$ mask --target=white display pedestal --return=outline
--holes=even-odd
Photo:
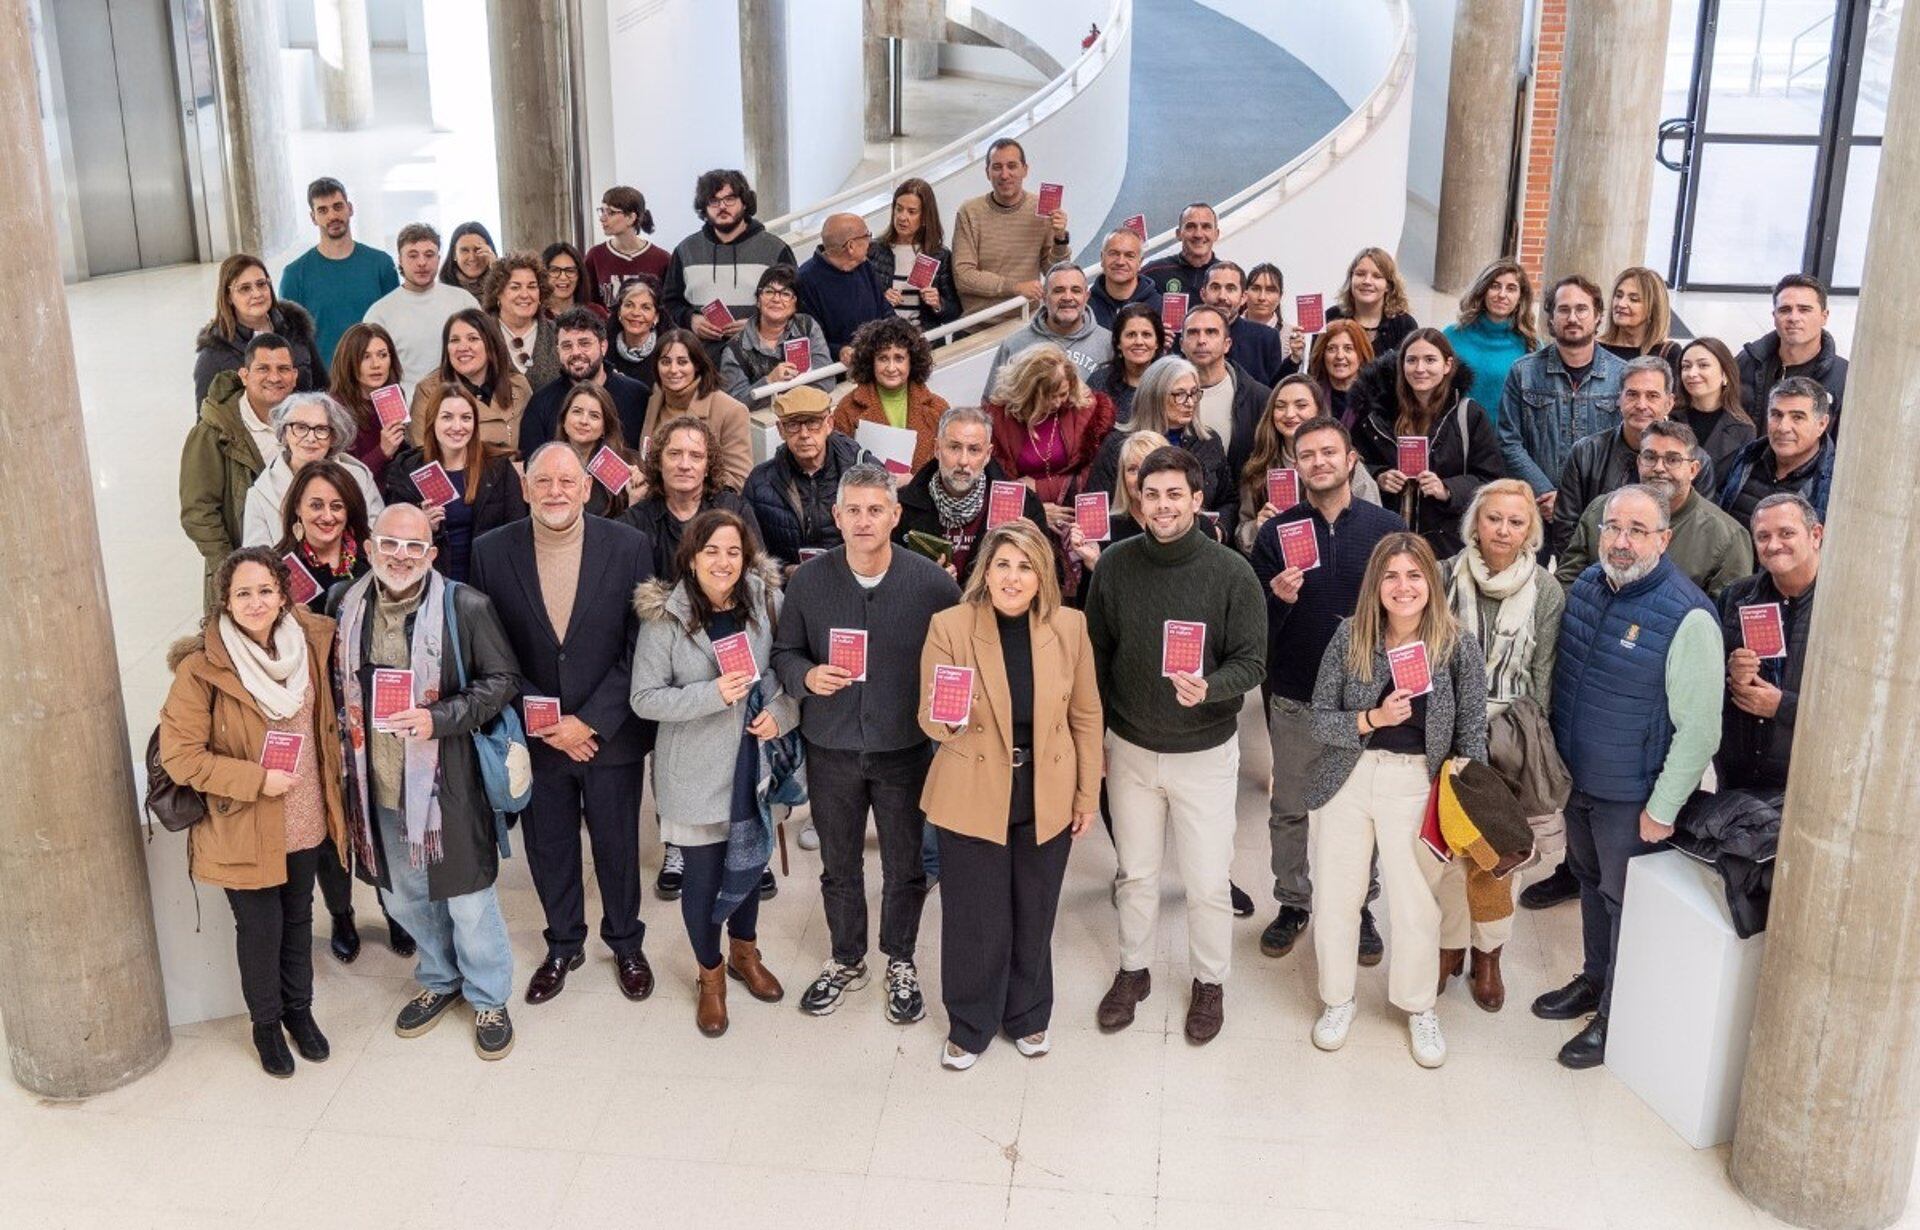
[[[1629,865],[1606,1052],[1606,1066],[1695,1148],[1709,1148],[1732,1138],[1765,942],[1765,933],[1741,940],[1732,927],[1723,881],[1713,869],[1671,849],[1633,859]]]
[[[195,930],[195,887],[187,875],[188,834],[166,831],[156,824],[150,844],[146,839],[144,815],[141,824],[170,1026],[177,1026],[244,1013],[246,1009],[239,980],[232,913],[222,889],[199,885],[199,931]],[[145,766],[137,757],[133,767],[137,799],[145,796]]]

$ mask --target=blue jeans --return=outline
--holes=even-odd
[[[427,869],[410,865],[403,816],[381,808],[376,820],[391,887],[380,892],[383,908],[413,936],[417,945],[416,981],[424,988],[441,994],[460,993],[475,1010],[503,1007],[512,992],[513,959],[506,925],[494,887],[442,901],[430,900]]]
[[[710,921],[722,884],[727,845],[724,841],[707,845],[679,847],[685,860],[681,899],[683,922],[698,962],[705,969],[713,969],[721,963],[723,956],[720,946],[722,926]],[[757,885],[734,910],[727,922],[726,931],[734,939],[750,942],[756,940],[759,899]]]

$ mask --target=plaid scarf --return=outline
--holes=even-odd
[[[338,688],[343,711],[339,722],[349,741],[349,797],[359,809],[351,830],[356,854],[367,866],[379,866],[375,853],[379,845],[372,828],[374,809],[368,772],[368,739],[385,733],[372,731],[361,680],[363,628],[380,596],[374,589],[377,577],[371,571],[351,586],[341,602],[337,638]],[[416,868],[439,862],[444,854],[439,790],[440,740],[433,738],[405,739],[402,808],[411,865]],[[423,583],[427,586],[414,617],[409,664],[413,672],[416,705],[427,707],[440,698],[446,591],[442,575],[430,569]]]

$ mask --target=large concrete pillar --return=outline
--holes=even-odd
[[[863,77],[865,92],[865,103],[863,113],[863,137],[867,143],[882,143],[891,139],[891,69],[888,37],[867,34],[863,40]]]
[[[787,15],[786,0],[738,0],[738,15],[746,172],[758,199],[758,216],[765,218],[786,214],[790,207],[788,90],[789,69],[785,28]]]
[[[1660,113],[1671,0],[1581,0],[1568,6],[1561,96],[1544,267],[1546,283],[1571,273],[1583,273],[1605,286],[1621,268],[1644,263],[1655,136]]]
[[[929,80],[939,76],[940,43],[922,39],[906,39],[903,58],[906,79],[911,80]]]
[[[489,55],[492,68],[494,126],[503,251],[538,251],[559,238],[576,239],[570,152],[573,144],[569,79],[567,0],[487,0]]]
[[[128,738],[97,529],[46,161],[25,0],[0,0],[0,152],[10,173],[0,177],[0,249],[11,253],[11,276],[0,284],[0,331],[13,340],[17,377],[35,396],[0,398],[0,484],[11,504],[0,524],[0,560],[6,561],[0,600],[0,678],[6,684],[6,718],[0,721],[0,759],[9,782],[0,804],[0,931],[8,949],[0,961],[0,1006],[14,1079],[34,1093],[63,1099],[99,1094],[147,1072],[165,1058],[170,1040],[148,885],[136,824]]]
[[[346,130],[363,128],[370,122],[373,110],[373,94],[370,48],[365,0],[313,0],[321,93],[329,129]]]
[[[1434,285],[1440,291],[1462,290],[1485,263],[1508,252],[1505,225],[1512,188],[1511,173],[1518,52],[1525,7],[1514,0],[1461,0],[1453,25],[1444,161],[1440,196]]]
[[[1913,755],[1915,729],[1920,729],[1920,680],[1911,653],[1913,630],[1920,625],[1920,521],[1912,514],[1910,449],[1899,443],[1920,438],[1920,338],[1913,333],[1911,288],[1920,277],[1920,238],[1907,211],[1920,187],[1920,22],[1908,12],[1900,28],[1855,335],[1848,393],[1848,432],[1838,460],[1773,891],[1767,945],[1731,1163],[1733,1182],[1757,1205],[1790,1222],[1815,1227],[1880,1227],[1899,1217],[1910,1188],[1920,1130],[1920,840],[1920,759]]]
[[[217,53],[221,116],[227,136],[227,158],[234,232],[239,248],[273,262],[282,251],[297,241],[305,210],[300,191],[292,182],[288,145],[290,132],[282,100],[280,4],[277,0],[214,0],[209,7]]]

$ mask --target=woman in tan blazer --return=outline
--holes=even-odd
[[[922,654],[921,725],[938,746],[923,789],[921,806],[938,833],[943,895],[942,989],[950,1024],[942,1065],[957,1070],[969,1069],[997,1031],[1004,1030],[1025,1057],[1047,1053],[1052,1002],[1051,934],[1071,841],[1085,831],[1097,814],[1102,764],[1102,718],[1091,649],[1082,613],[1062,607],[1049,541],[1024,518],[986,533],[960,604],[933,617]],[[961,724],[935,721],[930,713],[937,665],[971,669],[970,710]]]

